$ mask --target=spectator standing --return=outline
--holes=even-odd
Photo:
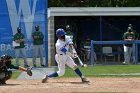
[[[24,61],[24,67],[28,67],[26,56],[25,47],[25,38],[21,31],[21,28],[19,27],[17,27],[17,32],[14,36],[14,40],[18,45],[19,43],[19,46],[15,46],[15,50],[16,62],[17,67],[19,64],[19,54],[22,54]]]
[[[123,64],[130,64],[130,61],[133,49],[133,44],[126,44],[122,45],[124,46],[124,60]],[[133,29],[129,26],[128,27],[127,33],[126,31],[123,35],[123,40],[128,42],[132,42],[132,41],[136,40],[136,35],[134,31],[133,33]],[[134,57],[133,60],[134,62]]]
[[[34,47],[34,51],[33,55],[34,53],[33,58],[33,64],[35,68],[36,66],[36,59],[38,55],[38,51],[40,54],[39,53],[40,59],[40,64],[43,68],[45,66],[43,62],[43,42],[44,36],[42,32],[41,33],[38,25],[36,25],[35,28],[35,32],[32,33],[33,43]]]

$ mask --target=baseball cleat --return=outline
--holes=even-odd
[[[82,78],[82,82],[84,83],[88,83],[91,82],[86,79],[86,78]]]
[[[123,62],[123,65],[128,65],[128,63],[127,62]]]
[[[43,80],[42,78],[42,83],[46,83],[48,78],[48,75],[46,75],[46,76]]]

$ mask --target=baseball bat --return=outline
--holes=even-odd
[[[80,58],[79,57],[78,55],[77,57],[79,62],[82,67],[84,65]]]

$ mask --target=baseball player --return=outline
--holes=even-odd
[[[84,76],[78,67],[74,62],[74,61],[70,55],[69,51],[68,51],[70,47],[73,48],[73,56],[76,56],[77,54],[73,46],[73,43],[71,39],[67,37],[66,38],[66,33],[63,29],[59,28],[61,29],[57,29],[56,34],[56,35],[58,38],[58,39],[55,45],[56,49],[56,52],[55,59],[58,65],[58,69],[59,69],[58,71],[53,73],[49,75],[46,75],[44,79],[43,78],[42,83],[48,82],[47,81],[48,78],[56,77],[64,75],[65,71],[65,65],[69,66],[71,68],[75,71],[77,75],[79,75],[83,83],[84,82],[89,82]]]
[[[19,66],[16,66],[11,63],[11,61],[12,57],[9,55],[2,55],[0,58],[0,85],[6,84],[6,81],[11,78],[12,75],[12,71],[8,70],[10,69],[16,69],[27,72],[28,75],[31,76],[32,76],[32,73],[31,68],[27,68],[27,69],[23,67]]]
[[[125,44],[123,45],[124,47],[124,60],[123,64],[130,64],[130,59],[132,54],[133,48],[133,44]],[[131,27],[128,27],[127,33],[126,31],[123,35],[123,40],[126,41],[131,42],[135,40],[136,40],[135,33],[133,31]]]
[[[37,24],[35,27],[35,32],[32,33],[33,40],[34,50],[33,63],[34,67],[36,67],[36,59],[39,51],[40,55],[39,53],[40,59],[40,64],[43,68],[45,66],[43,62],[43,42],[44,36],[42,32],[40,32],[39,27]]]
[[[77,47],[76,40],[76,36],[75,35],[71,30],[71,29],[70,25],[66,25],[66,35],[70,38],[72,39],[73,44],[76,49]]]
[[[29,67],[27,62],[25,48],[25,38],[21,31],[21,28],[19,27],[17,27],[17,32],[14,36],[14,41],[20,45],[18,46],[13,47],[15,48],[16,64],[18,67],[19,63],[18,64],[19,60],[19,54],[21,53],[23,55],[24,63],[24,67]]]

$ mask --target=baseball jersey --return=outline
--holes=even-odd
[[[135,35],[135,39],[138,39],[139,37],[139,33],[135,30],[132,29],[132,31],[133,31]]]
[[[66,50],[69,51],[69,47],[70,49],[69,44],[73,44],[72,40],[67,36],[65,38],[65,41],[63,41],[59,39],[57,40],[55,45],[56,49],[56,53],[59,54],[63,54],[65,53],[61,51],[61,50],[64,46]]]
[[[32,33],[33,41],[34,46],[35,45],[39,45],[43,44],[43,40],[44,36],[42,32],[38,31],[36,31]],[[38,36],[37,37],[35,40],[34,36]]]
[[[7,69],[10,69],[8,68],[13,69],[19,69],[19,66],[16,66],[11,63],[11,61],[6,62],[4,63],[1,59],[0,62],[0,72],[7,71]]]
[[[24,39],[24,35],[21,33],[16,33],[14,36],[14,42],[15,40]],[[24,48],[25,46],[24,42],[22,42],[21,41],[20,46],[16,46],[15,49],[18,48]]]
[[[76,43],[76,38],[73,32],[69,31],[67,31],[66,34],[72,41],[75,45]]]
[[[135,39],[135,33],[133,32],[125,32],[123,36],[123,39]],[[131,47],[133,45],[131,44],[125,44],[125,46],[127,46]]]

